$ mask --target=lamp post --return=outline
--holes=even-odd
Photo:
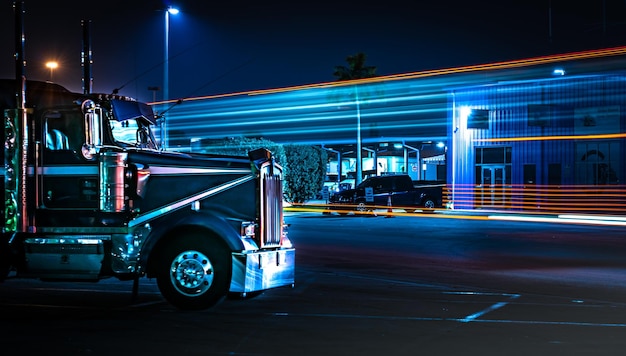
[[[150,91],[152,91],[152,101],[155,102],[156,102],[156,92],[160,90],[161,89],[157,86],[149,86],[147,89]]]
[[[50,82],[52,82],[53,77],[53,73],[54,69],[58,68],[58,63],[55,61],[49,61],[44,65],[50,70],[49,81]]]
[[[356,171],[355,178],[355,186],[361,183],[363,174],[362,167],[362,144],[361,139],[362,141],[361,132],[361,115],[359,94],[357,85],[355,85],[355,99],[357,115],[357,140],[356,157],[357,155],[355,170]]]
[[[164,60],[163,93],[163,100],[165,101],[169,99],[169,92],[168,88],[169,84],[169,14],[175,15],[179,13],[179,9],[169,6],[165,12],[165,23],[164,30],[165,28],[164,47]],[[162,121],[162,128],[163,148],[167,149],[168,145],[167,122],[165,114],[163,114]]]

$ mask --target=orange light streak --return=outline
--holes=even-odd
[[[487,209],[494,211],[521,212],[531,214],[558,214],[567,212],[600,213],[608,213],[620,215],[626,214],[626,185],[562,185],[558,186],[542,185],[497,185],[489,186],[457,185],[453,188],[449,185],[444,192],[446,203],[453,204],[455,208],[472,209]]]
[[[494,220],[528,222],[541,222],[565,224],[601,225],[616,226],[626,226],[626,222],[622,217],[614,216],[586,214],[572,215],[564,215],[548,213],[517,212],[505,212],[494,210],[483,210],[479,212],[471,212],[458,210],[453,213],[452,210],[442,210],[438,214],[423,214],[377,211],[374,215],[420,218],[457,219],[468,220]],[[320,209],[324,205],[311,205],[299,204],[288,207],[284,207],[284,211],[289,212],[318,213],[325,212],[330,213],[330,211]],[[357,212],[353,211],[354,215],[371,215],[372,213]]]
[[[593,139],[607,139],[622,138],[626,138],[626,133],[615,133],[613,134],[604,134],[582,135],[573,135],[551,136],[540,136],[518,137],[494,138],[477,139],[473,139],[474,142],[509,142],[532,141],[538,141],[561,140],[570,140]]]
[[[553,63],[570,60],[600,58],[600,57],[617,56],[626,54],[626,46],[621,46],[612,48],[595,50],[583,51],[561,54],[536,57],[526,59],[506,61],[491,63],[421,71],[368,78],[351,80],[336,82],[327,82],[282,88],[248,91],[246,95],[255,95],[282,92],[286,91],[303,89],[329,87],[330,86],[346,86],[360,84],[374,83],[386,81],[411,79],[438,76],[443,75],[465,73],[479,71],[507,69],[525,67],[536,65]]]
[[[611,48],[583,51],[536,57],[525,59],[456,67],[388,75],[371,78],[342,81],[325,82],[269,89],[244,91],[232,93],[219,94],[162,101],[154,102],[148,104],[155,105],[174,103],[180,101],[191,101],[229,97],[244,95],[259,95],[315,88],[321,88],[345,86],[409,79],[421,78],[481,71],[506,69],[526,67],[536,65],[554,63],[571,60],[589,59],[614,56],[626,55],[626,46],[620,46]]]

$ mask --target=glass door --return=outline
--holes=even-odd
[[[481,176],[479,182],[479,190],[477,200],[477,204],[481,207],[504,206],[506,199],[506,189],[505,185],[506,179],[505,175],[506,173],[504,165],[483,165],[481,168]]]

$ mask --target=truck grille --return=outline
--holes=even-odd
[[[261,167],[260,197],[261,207],[261,218],[260,222],[261,242],[261,247],[279,247],[283,231],[283,214],[282,171],[281,167],[275,164],[272,160]]]

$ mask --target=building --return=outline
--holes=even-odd
[[[618,71],[604,73],[574,74],[558,71],[556,75],[529,80],[507,81],[450,89],[449,111],[451,123],[449,133],[451,144],[449,169],[451,178],[452,196],[451,200],[455,208],[499,208],[541,211],[607,211],[619,213],[626,207],[624,195],[626,126],[626,74]]]

